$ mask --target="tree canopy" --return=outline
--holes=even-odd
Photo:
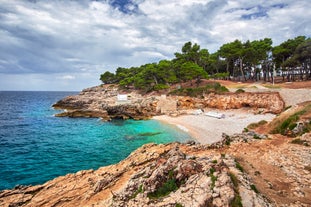
[[[304,36],[299,36],[293,39],[289,39],[277,46],[273,47],[271,38],[243,42],[239,40],[223,44],[215,53],[210,54],[208,49],[202,49],[197,43],[187,42],[182,46],[181,51],[174,54],[176,57],[171,60],[162,60],[157,63],[149,63],[138,67],[124,68],[118,67],[114,73],[108,71],[101,74],[100,79],[104,84],[118,83],[120,86],[128,88],[142,89],[147,91],[164,89],[169,87],[172,84],[195,80],[198,83],[201,79],[210,77],[215,78],[233,79],[241,81],[263,79],[269,82],[277,70],[285,79],[285,75],[290,80],[294,80],[298,73],[300,79],[311,79],[311,39]]]

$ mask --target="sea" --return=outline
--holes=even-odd
[[[69,95],[74,95],[78,92],[42,92],[0,91],[0,190],[13,188],[18,185],[32,185],[41,184],[56,177],[83,170],[90,169],[94,169],[116,163],[127,157],[130,153],[144,144],[149,143],[154,143],[185,142],[192,139],[187,133],[172,125],[167,124],[154,120],[141,121],[127,120],[114,120],[110,122],[104,122],[97,118],[72,118],[56,117],[53,115],[60,112],[51,107],[53,103]]]

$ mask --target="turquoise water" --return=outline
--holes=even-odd
[[[41,184],[58,176],[79,171],[85,169],[96,169],[100,167],[116,163],[128,156],[132,151],[144,144],[152,142],[159,143],[166,143],[174,141],[184,142],[191,139],[189,135],[175,127],[154,120],[142,121],[126,120],[128,121],[117,120],[110,122],[103,122],[98,119],[73,118],[57,118],[52,115],[58,112],[50,107],[56,101],[68,95],[75,94],[71,92],[0,92],[0,190],[10,188],[12,188],[17,185],[30,185]]]

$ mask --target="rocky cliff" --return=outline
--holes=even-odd
[[[224,135],[223,140],[211,145],[201,145],[192,143],[184,144],[174,143],[162,145],[148,144],[143,146],[132,153],[124,160],[117,164],[93,170],[82,171],[57,178],[42,185],[34,186],[18,186],[11,190],[0,191],[0,206],[126,206],[182,206],[186,207],[213,206],[298,206],[311,206],[310,175],[311,159],[310,154],[311,133],[304,135],[301,139],[305,140],[306,145],[293,144],[290,139],[271,136],[267,137],[252,132],[230,136]]]
[[[223,109],[235,109],[245,107],[250,107],[254,109],[258,109],[258,112],[280,113],[284,107],[284,102],[278,92],[269,92],[253,93],[249,92],[245,93],[206,94],[201,98],[196,98],[180,96],[173,96],[148,94],[143,96],[134,91],[129,92],[119,90],[117,86],[111,85],[104,85],[83,90],[80,94],[64,98],[53,105],[57,109],[66,109],[66,111],[57,115],[58,116],[81,117],[100,117],[107,120],[114,118],[121,118],[126,119],[130,118],[135,119],[147,119],[155,115],[168,114],[182,114],[183,110],[194,109],[214,108]],[[118,100],[118,94],[126,95],[126,100]]]

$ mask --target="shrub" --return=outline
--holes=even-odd
[[[247,126],[247,128],[252,129],[254,129],[267,123],[267,121],[266,120],[262,120],[256,123],[252,123]]]
[[[302,140],[299,138],[295,139],[290,142],[293,144],[297,144],[306,146],[310,146],[309,145],[306,140]]]
[[[164,84],[158,84],[154,86],[153,89],[153,90],[157,91],[160,90],[167,89],[170,87],[168,85]]]
[[[176,181],[176,179],[169,179],[160,187],[153,192],[147,194],[147,196],[151,199],[156,199],[165,196],[169,194],[173,191],[177,190],[178,188]]]
[[[169,94],[172,95],[186,96],[197,97],[201,96],[206,93],[212,93],[210,92],[218,93],[222,93],[230,91],[225,87],[216,82],[217,83],[210,83],[203,87],[191,88],[182,88],[171,91]]]
[[[236,93],[244,93],[246,91],[242,89],[239,89],[234,92]]]

